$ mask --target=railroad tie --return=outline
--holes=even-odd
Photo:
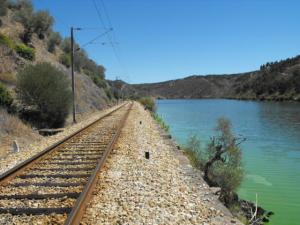
[[[71,207],[63,207],[59,208],[0,208],[0,214],[3,214],[8,213],[14,215],[24,215],[22,214],[31,215],[47,215],[55,213],[56,214],[61,214],[70,213],[72,209]]]
[[[28,199],[32,200],[33,199],[35,200],[46,199],[63,198],[68,197],[66,198],[71,198],[75,199],[79,197],[80,193],[74,192],[66,192],[68,193],[64,193],[46,194],[33,194],[15,195],[0,195],[0,200],[9,199],[13,199],[17,200]]]

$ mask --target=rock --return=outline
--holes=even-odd
[[[16,140],[14,140],[12,144],[13,152],[14,153],[18,153],[20,150],[19,146]]]

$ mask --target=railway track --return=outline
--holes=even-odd
[[[102,117],[93,123],[52,146],[8,171],[0,177],[0,224],[79,224],[85,207],[91,196],[96,180],[96,178],[119,135],[131,108],[133,103],[127,103]]]

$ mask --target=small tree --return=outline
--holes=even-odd
[[[57,32],[51,32],[49,36],[47,46],[48,44],[48,51],[50,52],[54,52],[55,50],[55,46],[58,46],[61,42],[62,39],[59,33]]]
[[[217,127],[215,128],[216,132],[216,136],[212,137],[211,141],[208,145],[207,149],[208,159],[204,166],[204,179],[212,186],[217,186],[221,187],[221,193],[220,198],[225,204],[229,205],[236,200],[236,195],[235,193],[242,181],[244,173],[241,164],[241,150],[239,146],[245,139],[234,136],[231,131],[231,122],[227,119],[221,117],[218,121]]]
[[[24,26],[24,30],[20,37],[25,44],[29,43],[31,40],[32,35],[34,31],[34,14],[32,5],[30,1],[17,1],[17,3],[15,3],[15,8],[16,6],[17,10],[14,15],[14,19],[18,22],[19,22]]]
[[[50,15],[48,11],[47,11],[42,10],[35,13],[34,14],[32,19],[34,20],[32,21],[34,32],[37,34],[40,39],[44,39],[46,33],[50,31],[54,22],[54,20],[52,16]]]
[[[18,94],[21,100],[29,110],[26,111],[35,111],[35,117],[28,119],[39,127],[51,127],[49,128],[61,127],[64,123],[69,111],[71,103],[71,94],[69,82],[64,74],[49,63],[39,63],[36,65],[29,65],[17,75],[17,86]]]

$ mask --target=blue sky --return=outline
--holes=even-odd
[[[99,43],[107,41],[107,37],[100,39],[98,44],[88,45],[85,48],[91,58],[107,68],[106,76],[109,80],[118,77],[130,83],[148,83],[180,78],[191,75],[219,74],[245,72],[258,69],[260,65],[267,62],[295,56],[300,53],[300,16],[299,12],[300,6],[300,1],[294,0],[102,0],[105,4],[108,13],[113,26],[117,57],[110,45]],[[74,26],[100,29],[78,31],[75,38],[80,44],[84,44],[102,32],[102,26],[98,17],[92,0],[33,0],[35,9],[48,9],[56,21],[54,29],[64,36],[69,35],[69,26]],[[101,0],[95,0],[105,20],[105,14],[101,7]]]

